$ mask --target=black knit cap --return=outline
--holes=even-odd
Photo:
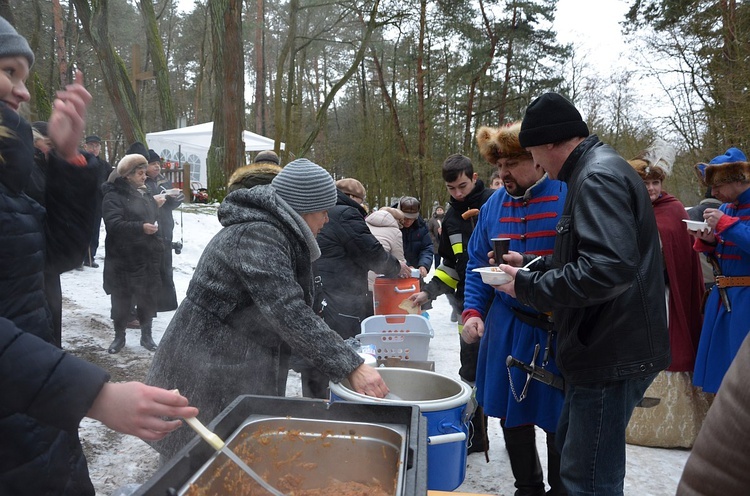
[[[572,103],[562,96],[556,93],[551,92],[542,95],[533,101],[528,107],[524,117],[519,135],[520,145],[525,148],[564,141],[576,137],[585,137],[589,136],[589,130],[581,115]]]
[[[148,150],[144,144],[138,141],[136,141],[128,147],[125,154],[139,154],[143,156],[148,161],[149,157]]]
[[[152,163],[157,162],[161,163],[161,159],[159,155],[152,149],[148,149],[148,155],[147,159],[149,163]]]

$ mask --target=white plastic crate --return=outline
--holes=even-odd
[[[365,319],[361,325],[362,333],[356,336],[363,345],[373,345],[377,353],[376,358],[382,360],[393,358],[404,360],[427,361],[430,339],[434,336],[434,332],[428,320],[420,315],[377,315]]]
[[[365,334],[376,333],[408,333],[429,334],[430,338],[434,337],[434,331],[429,320],[421,315],[409,314],[396,314],[394,315],[374,315],[363,320],[361,324],[361,333]]]

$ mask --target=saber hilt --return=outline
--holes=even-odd
[[[533,364],[529,365],[509,355],[506,360],[506,366],[519,368],[528,374],[531,378],[560,390],[564,390],[564,379],[542,368],[538,368]]]

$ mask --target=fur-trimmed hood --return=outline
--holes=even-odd
[[[485,160],[494,166],[500,158],[511,158],[531,155],[520,145],[519,138],[519,133],[521,129],[521,122],[517,122],[498,128],[492,128],[487,126],[483,126],[478,129],[476,139],[479,151]]]
[[[240,167],[234,171],[229,180],[228,185],[228,191],[231,192],[241,188],[250,188],[257,185],[266,184],[270,184],[271,180],[283,169],[279,166],[268,162],[254,163]]]
[[[694,166],[695,172],[702,184],[711,187],[716,185],[737,182],[746,183],[750,182],[750,166],[744,153],[740,150],[736,148],[729,148],[725,154],[718,156],[711,160],[708,164],[700,163]]]

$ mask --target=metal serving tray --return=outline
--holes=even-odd
[[[334,480],[342,482],[356,482],[381,488],[390,495],[400,495],[402,490],[406,460],[406,426],[343,421],[304,419],[289,417],[265,417],[252,415],[227,439],[227,445],[252,468],[280,491],[286,493],[294,490],[317,489],[325,488]],[[216,453],[180,488],[179,495],[189,494],[191,484],[202,494],[220,495],[241,494],[250,487],[257,487],[224,453]],[[258,489],[258,494],[263,494],[264,490]]]
[[[406,465],[403,469],[404,474],[402,491],[397,496],[427,496],[427,422],[417,405],[407,405],[369,404],[339,401],[331,403],[319,399],[273,397],[250,395],[244,395],[237,398],[209,424],[208,428],[224,439],[230,439],[233,433],[249,420],[261,418],[288,418],[345,422],[359,424],[372,424],[389,427],[400,433],[406,432],[406,453],[400,458],[402,465],[405,456]],[[210,445],[197,436],[154,473],[151,478],[138,488],[133,496],[177,496],[180,490],[216,453]],[[342,465],[345,459],[344,455],[337,458],[337,464]],[[345,457],[358,459],[362,458],[357,451],[356,457]],[[398,483],[394,483],[394,488],[398,488]],[[369,459],[362,463],[370,464]]]

